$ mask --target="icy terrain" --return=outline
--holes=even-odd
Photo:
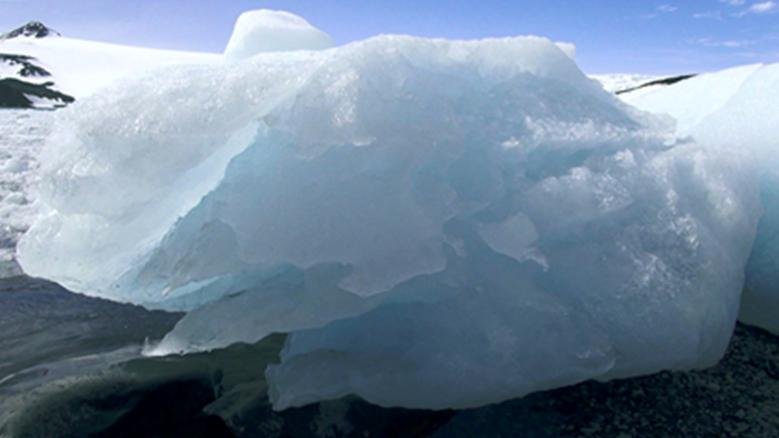
[[[597,75],[591,75],[590,77],[601,83],[604,89],[609,92],[614,93],[638,87],[644,84],[660,78],[659,76],[636,74],[601,74]]]
[[[776,237],[779,230],[779,139],[777,132],[779,120],[776,104],[779,100],[779,64],[767,65],[749,65],[700,76],[662,90],[634,98],[629,96],[625,100],[643,109],[673,116],[678,123],[678,133],[683,136],[690,135],[711,147],[726,147],[743,152],[753,164],[760,179],[760,191],[763,208],[763,214],[747,271],[746,285],[741,306],[741,320],[779,333],[779,294],[776,286],[779,282],[779,242]]]
[[[38,161],[45,140],[50,130],[53,114],[46,112],[18,111],[0,110],[0,277],[17,275],[21,272],[15,260],[15,249],[18,239],[29,227],[38,213],[38,205],[35,201],[34,193],[37,182]]]
[[[711,365],[721,358],[731,334],[757,218],[757,196],[739,152],[677,140],[670,124],[627,107],[583,75],[566,53],[547,39],[527,37],[460,42],[385,36],[323,51],[260,53],[248,60],[169,68],[158,74],[118,85],[62,111],[43,159],[40,192],[44,213],[19,244],[20,261],[27,273],[53,279],[76,291],[149,306],[191,311],[152,353],[207,350],[239,342],[254,342],[274,332],[291,332],[280,364],[267,371],[275,407],[282,408],[355,393],[376,404],[434,408],[478,406],[592,378],[604,379]]]

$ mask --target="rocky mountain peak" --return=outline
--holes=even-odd
[[[44,38],[50,36],[61,36],[58,32],[50,28],[38,21],[31,21],[26,24],[1,36],[4,39],[9,39],[19,37],[23,37]]]

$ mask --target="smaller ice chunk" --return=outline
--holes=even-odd
[[[288,12],[261,9],[243,13],[236,22],[233,33],[224,52],[226,58],[236,60],[249,58],[260,53],[269,52],[303,50],[319,50],[332,47],[333,43],[329,35],[313,26],[303,18]]]
[[[572,43],[568,42],[555,42],[556,46],[561,50],[570,58],[575,60],[576,56],[576,45]]]
[[[779,334],[779,296],[776,285],[779,279],[779,195],[779,114],[776,110],[776,103],[779,98],[779,63],[761,67],[746,79],[737,92],[721,110],[704,119],[693,134],[708,144],[726,144],[738,150],[744,151],[752,157],[759,178],[761,202],[764,210],[758,228],[757,236],[746,270],[746,282],[741,304],[741,321]]]
[[[753,169],[750,175],[758,175],[763,212],[757,231],[757,235],[746,270],[746,282],[741,303],[740,321],[779,333],[779,293],[775,290],[779,278],[779,179],[779,130],[779,114],[776,110],[776,103],[779,98],[779,64],[766,65],[756,64],[737,67],[700,76],[646,95],[626,100],[643,110],[671,115],[678,123],[678,135],[689,135],[708,149],[726,149],[743,156]],[[723,204],[722,211],[728,207]]]

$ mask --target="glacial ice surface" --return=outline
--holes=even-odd
[[[268,10],[263,9],[246,12],[239,16],[232,35],[224,52],[226,58],[233,60],[246,59],[259,53],[268,52],[300,50],[318,50],[330,48],[333,44],[329,35],[311,25],[303,18],[288,12]]]
[[[381,405],[432,408],[470,408],[592,378],[605,379],[713,364],[721,357],[732,332],[759,208],[747,165],[737,151],[676,140],[672,125],[624,105],[579,71],[573,60],[550,41],[536,36],[461,42],[384,35],[326,51],[261,53],[243,62],[177,68],[168,74],[142,78],[64,109],[43,158],[39,198],[46,212],[19,242],[19,261],[28,274],[51,279],[79,292],[161,308],[191,311],[150,354],[207,350],[238,342],[254,342],[274,332],[290,332],[281,363],[267,370],[274,406],[279,409],[353,393]]]
[[[719,148],[729,148],[743,154],[759,176],[759,187],[763,210],[756,239],[747,267],[745,290],[742,298],[740,320],[758,326],[779,334],[779,236],[779,114],[776,102],[779,102],[779,64],[765,65],[755,64],[703,75],[636,99],[630,102],[643,109],[671,115],[677,120],[680,134],[692,136],[703,145]]]

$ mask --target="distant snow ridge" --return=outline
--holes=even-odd
[[[49,33],[47,37],[37,37],[38,34],[28,32],[20,34],[15,31],[6,34],[17,36],[0,39],[0,77],[22,80],[31,84],[42,85],[42,82],[55,82],[51,89],[78,99],[98,92],[109,85],[130,77],[136,78],[148,75],[166,74],[158,70],[170,65],[202,64],[212,62],[221,63],[223,58],[220,54],[195,53],[124,46],[58,36],[53,37],[54,33]],[[44,70],[48,75],[30,75],[25,73]]]
[[[465,409],[592,378],[605,379],[711,365],[722,356],[734,326],[746,262],[758,217],[757,194],[737,153],[726,147],[703,149],[688,141],[675,141],[673,128],[664,121],[630,109],[581,73],[571,58],[550,41],[536,36],[460,42],[385,35],[326,51],[264,53],[242,62],[172,68],[169,73],[113,87],[108,94],[84,99],[62,112],[43,160],[40,196],[45,212],[18,245],[20,261],[27,274],[53,279],[78,292],[155,307],[192,310],[150,354],[207,350],[238,342],[254,342],[273,332],[291,332],[280,364],[267,370],[274,407],[283,408],[354,393],[383,406]]]
[[[592,75],[591,77],[601,83],[605,90],[614,93],[637,87],[648,82],[656,80],[660,78],[659,76],[655,76],[638,74],[603,74],[601,75]]]
[[[225,50],[225,56],[232,60],[248,58],[260,53],[267,52],[302,50],[319,50],[328,48],[333,45],[331,38],[325,33],[309,24],[306,20],[296,15],[283,11],[257,10],[244,13],[238,18],[232,35]]]

